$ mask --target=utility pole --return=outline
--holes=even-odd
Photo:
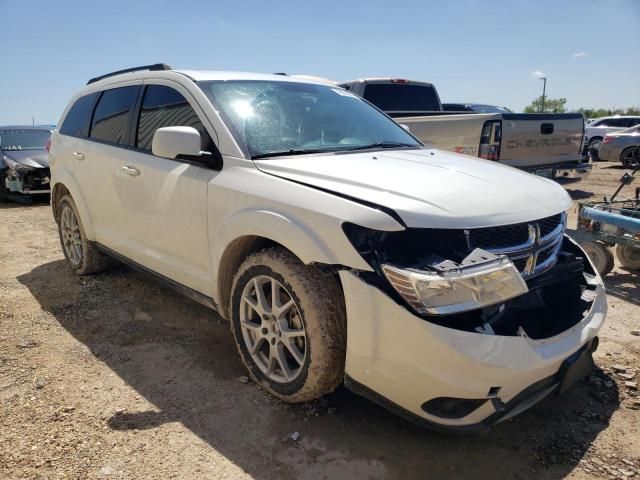
[[[546,84],[547,78],[548,77],[544,76],[539,78],[541,79],[539,80],[543,80],[543,88],[541,106],[541,113],[543,113],[544,112],[545,102]]]

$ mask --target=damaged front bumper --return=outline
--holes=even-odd
[[[579,321],[563,331],[546,338],[529,336],[522,327],[511,333],[484,331],[467,331],[446,326],[446,318],[435,323],[419,316],[397,302],[379,288],[368,283],[354,271],[340,271],[346,302],[348,328],[345,384],[351,389],[402,415],[427,426],[453,431],[477,431],[522,412],[555,390],[563,390],[590,365],[592,351],[597,345],[597,334],[606,315],[605,289],[599,276],[585,275],[588,286],[580,305],[588,305]]]
[[[6,189],[9,194],[13,193],[17,194],[28,195],[45,194],[50,193],[50,172],[49,168],[38,168],[27,167],[23,168],[7,169],[6,174],[3,179]]]

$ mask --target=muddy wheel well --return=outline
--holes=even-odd
[[[51,195],[51,202],[54,218],[59,223],[59,213],[57,209],[59,203],[63,196],[70,195],[69,190],[62,184],[56,184],[53,191]]]
[[[222,256],[218,270],[218,286],[220,309],[219,313],[229,319],[229,307],[232,283],[235,275],[241,263],[251,254],[270,247],[282,245],[267,238],[258,236],[244,236],[235,240],[227,247]]]

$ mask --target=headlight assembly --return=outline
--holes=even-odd
[[[17,162],[5,156],[4,158],[4,162],[6,166],[7,166],[9,170],[17,173],[21,172],[25,172],[30,170],[34,170],[34,168]]]
[[[503,302],[528,292],[527,285],[511,261],[506,256],[499,257],[484,251],[477,249],[459,264],[451,261],[446,261],[430,266],[429,270],[420,270],[412,268],[402,268],[387,264],[381,266],[386,277],[397,292],[419,313],[435,315],[452,314],[477,309]]]

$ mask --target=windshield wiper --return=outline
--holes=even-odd
[[[391,148],[420,148],[420,145],[416,144],[410,144],[398,142],[383,141],[365,145],[363,145],[344,149],[344,150],[337,153],[347,153],[352,151]]]
[[[285,151],[272,152],[261,154],[254,155],[250,158],[254,159],[258,159],[272,157],[294,155],[300,155],[307,154],[322,153],[336,151],[336,149],[293,149]]]

